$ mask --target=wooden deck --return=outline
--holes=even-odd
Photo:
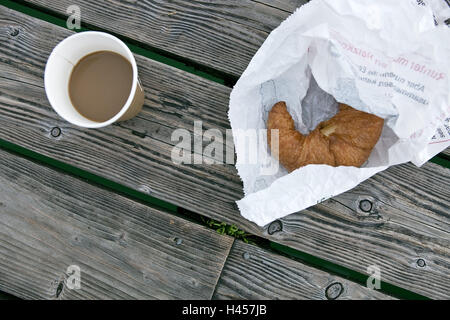
[[[193,121],[202,119],[204,129],[230,129],[227,114],[231,82],[238,77],[269,33],[297,7],[306,1],[287,0],[267,1],[215,1],[201,2],[180,0],[162,3],[146,0],[135,2],[78,1],[86,28],[111,32],[139,48],[136,58],[146,97],[144,109],[136,118],[99,130],[87,130],[73,126],[59,118],[49,105],[44,92],[43,76],[46,60],[55,45],[74,32],[16,10],[0,6],[0,137],[3,147],[22,151],[0,151],[0,289],[21,298],[56,299],[106,298],[201,299],[252,298],[288,299],[331,298],[326,289],[335,283],[341,284],[338,299],[389,299],[389,295],[368,289],[341,276],[312,267],[262,246],[255,246],[215,232],[181,214],[150,206],[52,167],[52,162],[45,164],[23,157],[27,150],[206,217],[237,226],[257,236],[367,276],[367,268],[373,264],[381,268],[383,282],[429,298],[450,299],[450,188],[450,169],[432,162],[420,168],[408,164],[394,167],[375,176],[348,192],[261,229],[241,217],[234,202],[243,196],[241,183],[233,165],[175,165],[171,160],[173,130],[180,128],[193,132]],[[35,9],[64,17],[70,1],[31,0],[25,2]],[[81,290],[66,290],[64,284],[67,265],[79,264],[84,274]],[[148,50],[186,63],[189,68],[178,68],[149,58]],[[189,71],[190,66],[224,80],[214,82]],[[373,207],[368,213],[360,210],[360,202],[369,200]],[[448,150],[440,156],[445,161],[450,155]]]

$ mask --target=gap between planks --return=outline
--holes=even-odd
[[[4,151],[0,150],[2,162],[0,173],[0,209],[2,213],[0,220],[0,289],[23,298],[84,298],[187,299],[210,299],[234,239],[161,210],[155,209],[71,176]],[[65,268],[70,265],[79,265],[82,270],[82,291],[65,290],[60,296],[56,294],[58,285],[62,280],[66,285]]]
[[[271,242],[276,248],[276,254],[271,254],[274,256],[280,256],[280,252],[284,255],[292,259],[296,259],[300,253],[302,264],[308,268],[321,270],[325,273],[330,272],[330,276],[334,274],[337,277],[343,277],[356,284],[364,282],[367,276],[351,270],[347,270],[341,266],[330,264],[327,260],[317,265],[318,258],[312,257],[316,262],[311,263],[311,259],[307,257],[308,255],[291,248],[288,248],[290,252],[278,249],[279,245],[273,242]],[[64,173],[86,181],[91,185],[101,187],[105,190],[111,190],[117,192],[114,188],[112,189],[103,182],[99,185],[97,182],[93,183],[92,179],[86,180],[86,176],[66,170],[67,168],[62,169],[58,166],[50,165],[46,162],[42,160],[38,154],[30,154],[30,152],[24,154],[7,145],[7,150],[25,159],[32,159],[33,164],[34,162],[53,169],[62,174]],[[376,290],[380,293],[379,297],[384,299],[389,299],[389,295],[394,297],[410,299],[421,299],[425,298],[387,283],[383,283],[381,290]],[[144,204],[158,210],[163,210],[167,213],[194,223],[199,224],[206,228],[209,228],[198,222],[198,214],[190,212],[180,216],[173,211],[167,211],[167,208],[158,206],[156,208],[154,203],[149,204],[146,200]],[[243,242],[234,237],[233,243],[228,252],[211,298],[215,296],[216,298],[220,296],[215,293],[219,286],[219,282],[224,268],[236,242]],[[292,296],[279,296],[274,293],[267,293],[271,298],[276,297],[286,299],[292,298]],[[135,201],[141,200],[132,195],[124,194],[129,199]],[[255,236],[251,236],[259,243],[268,240]],[[248,299],[256,299],[256,296],[249,292],[246,293]],[[249,245],[247,249],[251,252],[256,250]],[[195,214],[196,219],[192,220],[188,218]],[[318,292],[314,292],[314,295],[319,294],[316,298],[321,296]],[[273,249],[270,249],[267,253],[269,256]],[[305,294],[302,294],[303,299],[307,297]],[[226,299],[226,294],[220,294]],[[372,298],[378,297],[375,293]],[[387,294],[388,296],[383,297],[382,294]],[[199,217],[207,218],[204,215]],[[214,230],[212,227],[208,229]],[[347,294],[347,298],[351,297]],[[261,298],[264,296],[258,296]],[[223,287],[222,283],[220,286]]]

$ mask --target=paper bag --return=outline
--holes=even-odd
[[[263,227],[274,220],[306,208],[353,188],[363,181],[390,166],[411,161],[419,166],[450,145],[450,58],[450,29],[443,23],[450,15],[444,10],[433,12],[435,8],[442,8],[441,3],[409,0],[314,0],[301,7],[275,30],[270,35],[255,56],[231,93],[229,114],[235,145],[242,145],[242,132],[265,131],[269,111],[276,102],[285,101],[299,131],[306,134],[322,121],[332,117],[337,111],[338,103],[344,103],[362,111],[372,113],[386,120],[383,132],[368,161],[361,167],[333,167],[325,165],[310,165],[289,173],[280,165],[278,170],[267,170],[268,163],[278,163],[271,155],[264,133],[257,141],[258,157],[251,162],[246,148],[236,148],[237,159],[236,166],[244,186],[245,197],[237,202],[241,215]]]

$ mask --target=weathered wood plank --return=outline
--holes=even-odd
[[[193,61],[197,63],[238,77],[245,69],[251,59],[270,32],[280,24],[291,12],[275,8],[279,5],[285,9],[292,9],[296,4],[300,5],[306,1],[277,1],[272,4],[249,0],[235,0],[191,1],[187,0],[165,1],[150,0],[113,2],[105,0],[97,1],[82,0],[75,3],[80,7],[82,22],[96,27],[122,35],[150,46]],[[67,16],[67,8],[74,3],[69,0],[58,1],[46,0],[29,0],[28,2]]]
[[[235,76],[240,76],[254,55],[270,32],[299,7],[308,2],[308,0],[246,0],[232,1],[216,0],[205,2],[182,0],[168,3],[151,0],[145,0],[137,2],[114,2],[113,6],[108,0],[93,1],[83,0],[76,2],[82,13],[82,21],[96,27],[119,34],[144,44],[179,56]],[[68,17],[67,8],[74,4],[69,0],[58,1],[46,0],[26,0],[26,2]],[[442,153],[450,157],[450,149]]]
[[[4,151],[0,150],[1,163],[0,172],[0,288],[24,298],[69,299],[187,298],[192,299],[212,298],[212,290],[216,299],[233,298],[261,299],[266,298],[291,299],[326,298],[325,293],[328,286],[334,283],[342,284],[343,292],[339,298],[350,299],[385,299],[389,297],[327,273],[304,265],[284,257],[269,253],[252,245],[238,244],[231,250],[233,239],[174,216],[148,207],[75,178]],[[81,290],[70,290],[64,282],[68,276],[66,269],[69,265],[78,265],[81,269]],[[243,253],[249,254],[248,258],[243,260]]]
[[[214,299],[248,299],[257,300],[264,299],[299,300],[308,299],[323,300],[372,299],[394,299],[376,290],[372,290],[347,280],[305,265],[301,263],[245,243],[241,241],[235,241],[226,262],[214,294]]]
[[[289,216],[282,220],[283,228],[288,234],[281,233],[273,235],[288,246],[295,246],[299,241],[307,252],[320,252],[321,258],[352,268],[365,273],[368,267],[374,265],[380,267],[384,280],[432,298],[449,298],[449,288],[448,277],[450,265],[450,191],[448,187],[450,179],[450,170],[434,164],[430,163],[419,169],[411,164],[395,166],[377,175],[350,191],[298,214]],[[371,200],[372,209],[368,214],[360,209],[361,200]]]
[[[0,49],[0,60],[2,71],[0,83],[0,138],[62,161],[220,221],[236,224],[243,229],[364,273],[369,265],[379,265],[384,271],[384,280],[427,296],[439,298],[449,298],[450,286],[448,276],[450,265],[449,250],[450,246],[448,209],[450,197],[448,187],[450,170],[430,163],[419,169],[409,164],[392,168],[365,182],[350,192],[282,220],[282,231],[271,235],[241,217],[234,202],[242,196],[242,186],[233,166],[205,165],[180,166],[173,164],[170,157],[174,143],[169,140],[174,129],[183,128],[193,132],[193,120],[202,120],[205,129],[216,128],[223,132],[229,127],[227,119],[228,97],[231,89],[138,56],[139,72],[147,94],[144,111],[133,120],[99,130],[87,130],[74,127],[59,119],[49,106],[44,93],[42,76],[46,59],[54,45],[71,32],[3,8],[0,12],[0,39],[4,45]],[[359,199],[372,199],[375,204],[372,214],[365,214],[359,208]],[[62,129],[62,136],[54,138],[49,133],[55,125]],[[416,262],[421,257],[426,260],[426,268],[419,267]],[[19,30],[18,35],[12,36],[14,30]]]
[[[213,231],[170,214],[151,208],[110,191],[104,190],[72,177],[0,150],[0,289],[23,298],[56,299],[131,299],[210,299],[233,241],[231,237],[220,235]],[[61,284],[67,277],[66,269],[71,265],[78,265],[81,270],[81,290],[72,290]]]

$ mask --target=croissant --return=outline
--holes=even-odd
[[[344,104],[340,104],[340,110],[335,116],[328,120],[320,123],[309,135],[303,135],[295,129],[294,121],[288,111],[285,102],[277,102],[269,112],[268,123],[268,142],[273,154],[277,155],[272,148],[271,130],[279,129],[278,161],[290,172],[310,164],[323,164],[333,166],[351,166],[360,167],[366,162],[380,137],[384,123],[383,119],[371,114],[360,111]]]

